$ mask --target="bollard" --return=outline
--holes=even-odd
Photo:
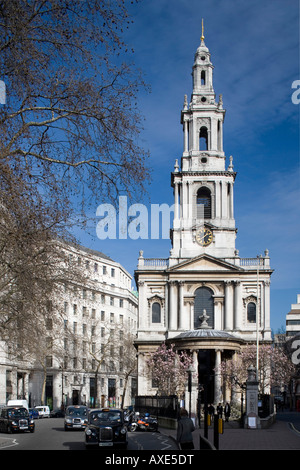
[[[218,415],[215,415],[214,418],[214,445],[217,450],[219,449],[219,439],[218,424],[219,418],[218,420]]]
[[[224,423],[223,419],[219,418],[217,414],[214,417],[214,445],[217,450],[219,449],[219,434],[223,434],[224,432]]]

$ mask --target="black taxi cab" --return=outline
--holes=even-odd
[[[1,409],[0,418],[0,432],[5,432],[10,433],[18,431],[29,431],[33,433],[35,429],[35,424],[33,418],[31,418],[27,409],[23,407],[6,406]]]
[[[95,409],[90,411],[88,420],[88,424],[85,430],[85,444],[87,448],[91,446],[106,447],[120,447],[127,448],[128,443],[127,436],[127,426],[124,419],[124,414],[122,410],[109,408],[103,408],[101,409]]]

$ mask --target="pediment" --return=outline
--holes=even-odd
[[[225,261],[211,256],[209,255],[204,254],[184,261],[176,265],[169,268],[169,272],[173,272],[178,271],[182,272],[199,271],[203,271],[216,272],[214,271],[223,272],[240,272],[241,268]]]

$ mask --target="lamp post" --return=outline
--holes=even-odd
[[[193,369],[191,365],[190,365],[188,369],[188,383],[189,401],[189,416],[191,419],[191,405],[192,387],[192,375]]]
[[[259,322],[260,314],[259,316],[260,310],[260,306],[259,308],[260,303],[259,298],[260,300],[259,291],[259,269],[261,257],[261,255],[257,255],[257,298],[256,319],[256,368],[257,380],[259,380]]]

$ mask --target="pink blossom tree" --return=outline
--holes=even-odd
[[[295,372],[295,368],[291,361],[283,351],[270,345],[259,345],[259,367],[258,376],[260,393],[269,393],[272,386],[282,386],[288,383]],[[256,345],[248,344],[236,357],[222,361],[218,371],[221,375],[224,383],[230,386],[242,387],[247,379],[247,370],[251,365],[256,366]]]
[[[150,353],[147,363],[149,374],[156,385],[158,389],[158,394],[163,395],[175,395],[182,397],[185,391],[188,375],[188,370],[193,361],[191,356],[184,351],[174,351],[174,344],[168,345],[164,342],[158,348],[154,353]]]

